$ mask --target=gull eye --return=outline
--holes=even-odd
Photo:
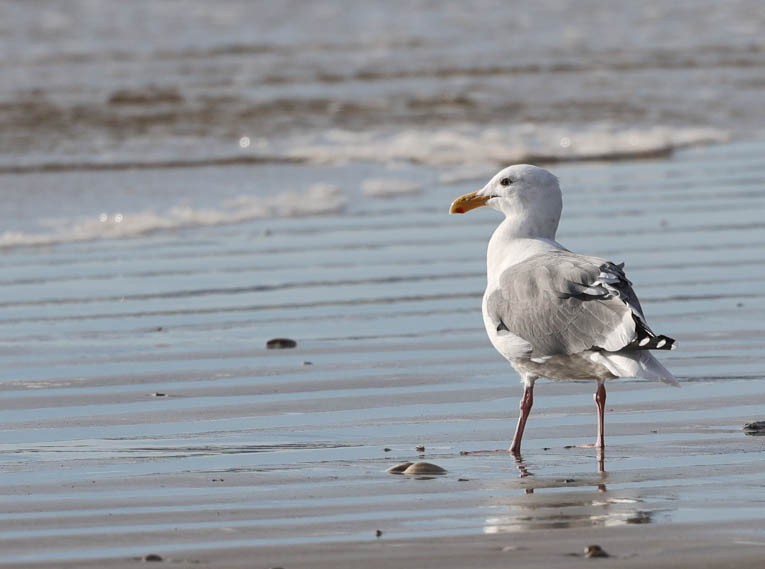
[[[500,179],[499,183],[503,186],[509,186],[512,182],[509,177],[505,177],[501,179]]]

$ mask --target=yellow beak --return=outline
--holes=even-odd
[[[457,213],[462,214],[479,207],[484,206],[491,196],[478,196],[476,191],[461,196],[454,200],[451,205],[449,211],[450,214],[455,214]]]

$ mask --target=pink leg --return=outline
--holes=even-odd
[[[516,454],[520,454],[521,442],[527,420],[533,405],[533,382],[525,386],[523,396],[520,402],[520,413],[514,437],[509,452]]]
[[[606,398],[606,391],[604,383],[600,382],[596,392],[594,395],[594,399],[597,407],[598,418],[597,435],[596,441],[594,446],[599,449],[603,450],[605,446],[604,441],[604,418]]]

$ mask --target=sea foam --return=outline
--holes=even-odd
[[[720,130],[709,128],[680,128],[659,126],[640,128],[624,128],[605,124],[572,128],[525,124],[515,126],[482,128],[469,126],[434,129],[411,129],[393,132],[332,130],[322,134],[293,139],[283,151],[286,157],[316,163],[339,163],[358,161],[390,163],[407,162],[433,166],[452,166],[468,164],[484,164],[503,165],[521,162],[537,162],[627,159],[666,155],[679,148],[728,140],[727,134]]]
[[[199,226],[213,226],[237,223],[257,219],[280,217],[295,217],[343,212],[347,204],[347,197],[340,188],[327,184],[316,184],[301,192],[287,192],[270,197],[241,196],[224,202],[219,208],[195,208],[188,206],[176,206],[164,212],[149,210],[134,212],[101,213],[98,217],[73,220],[59,220],[51,231],[43,232],[7,231],[0,234],[0,248],[19,246],[40,246],[71,242],[128,238],[162,230],[171,230]]]

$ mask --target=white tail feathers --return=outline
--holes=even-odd
[[[676,387],[681,386],[677,380],[650,352],[643,350],[634,350],[636,351],[612,353],[604,352],[598,352],[598,361],[607,367],[611,373],[620,377],[636,377],[654,380],[658,380]]]

